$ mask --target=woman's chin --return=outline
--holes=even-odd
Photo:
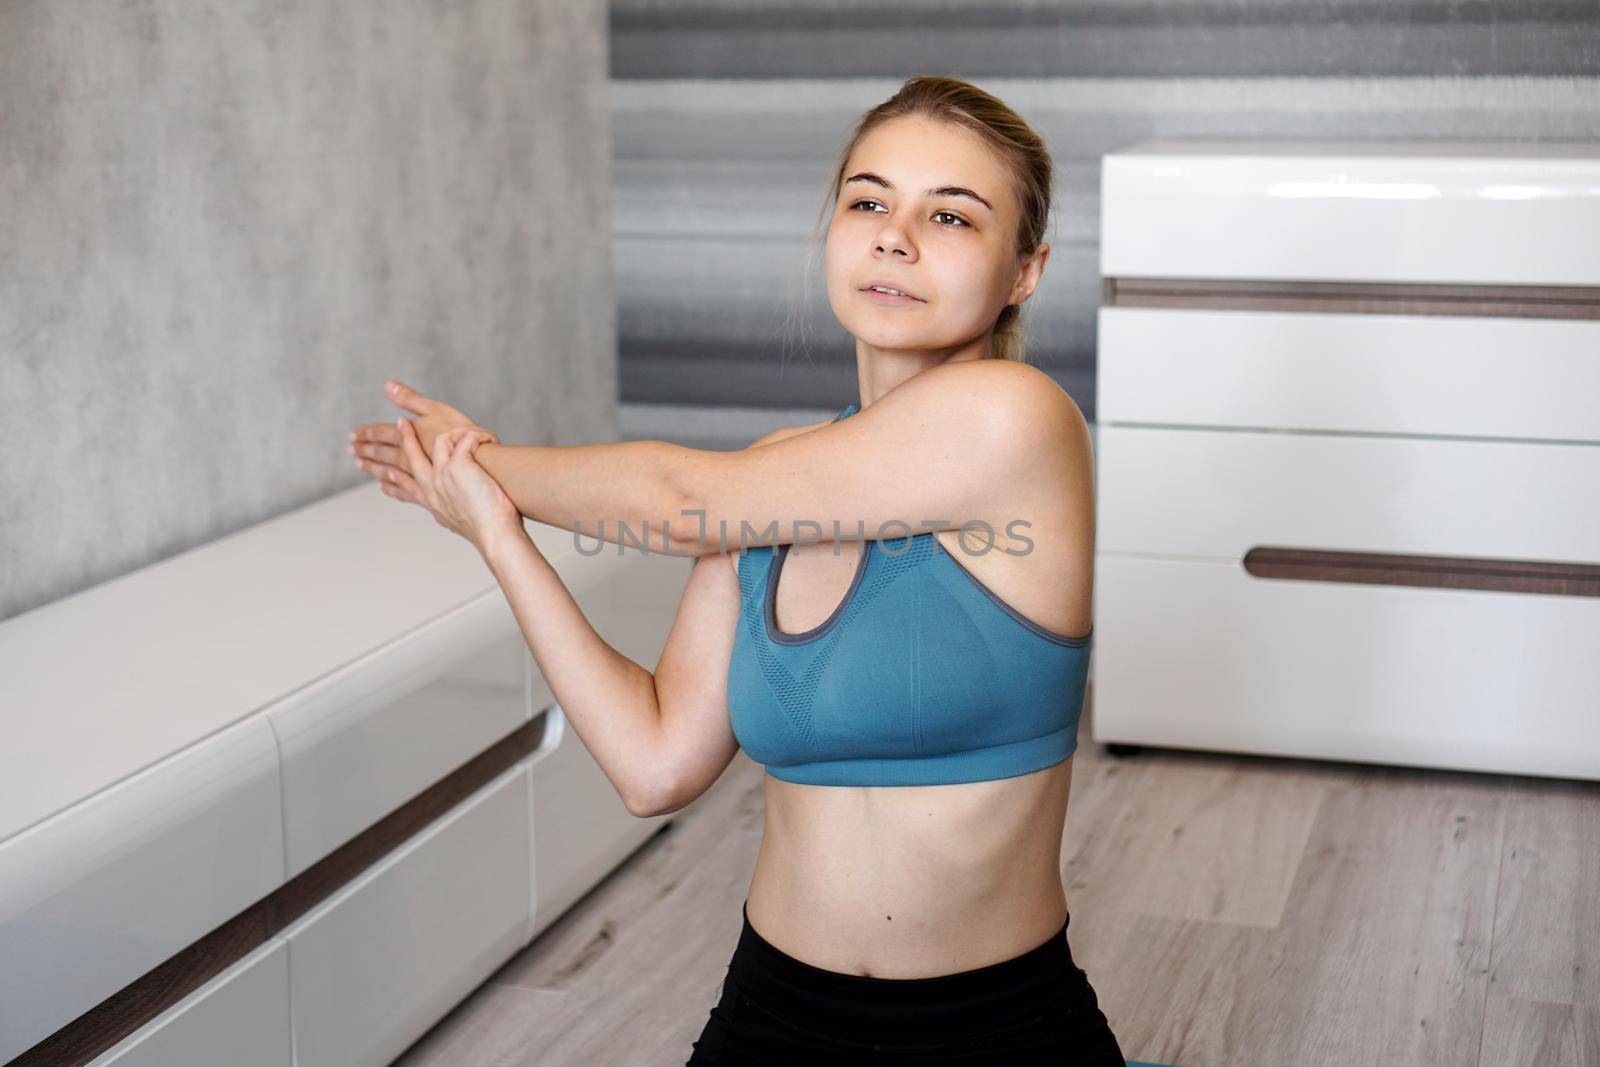
[[[880,349],[925,349],[937,347],[936,339],[928,336],[928,330],[890,323],[855,316],[853,321],[845,323],[847,331],[861,342]]]
[[[866,331],[853,335],[861,342],[878,351],[916,353],[947,352],[956,347],[957,343],[942,337],[931,337],[924,334],[913,334],[909,332],[896,334],[885,331]]]

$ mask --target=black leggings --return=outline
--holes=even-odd
[[[890,1064],[1114,1065],[1126,1063],[1085,972],[1073,963],[1066,939],[1066,925],[1047,941],[1022,955],[977,969],[926,978],[890,979],[854,975],[815,967],[779,951],[751,928],[746,904],[744,923],[720,995],[685,1067],[730,1067],[748,1065],[886,1065]]]

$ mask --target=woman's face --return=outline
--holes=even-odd
[[[826,271],[829,302],[842,325],[861,342],[878,349],[953,350],[988,331],[1005,305],[1023,301],[1033,291],[1049,246],[1025,262],[1017,257],[1015,246],[1020,211],[1009,172],[989,147],[974,134],[951,124],[904,116],[882,124],[863,137],[846,162],[838,199],[826,238]],[[914,297],[898,300],[863,291],[876,281]]]

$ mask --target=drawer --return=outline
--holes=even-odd
[[[1098,313],[1097,410],[1098,422],[1485,437],[1600,443],[1600,321],[1544,319],[1102,307]]]
[[[1516,145],[1357,143],[1235,143],[1202,141],[1149,143],[1103,157],[1101,191],[1101,273],[1106,276],[1189,277],[1545,285],[1596,285],[1600,274],[1600,144]]]
[[[1094,740],[1510,773],[1600,779],[1600,656],[1600,598],[1257,579],[1229,562],[1099,556],[1096,562],[1096,673],[1092,726]]]
[[[222,731],[0,843],[0,1062],[10,1060],[278,887],[283,881],[283,848],[277,750],[266,719],[256,717]]]
[[[617,792],[560,709],[555,704],[540,751],[531,756],[533,837],[535,870],[534,937],[549,925],[656,831],[670,815],[640,818],[629,813]]]
[[[527,763],[517,763],[283,932],[289,947],[289,977],[296,1067],[379,1067],[394,1058],[525,943],[532,897]]]
[[[526,722],[529,715],[528,690],[541,684],[522,633],[498,588],[305,688],[267,713],[281,745],[283,772],[283,817],[289,877],[298,875],[324,856]]]
[[[1581,562],[1600,562],[1600,447],[1496,441],[1391,438],[1127,427],[1101,424],[1097,436],[1097,551],[1179,555],[1237,561],[1255,545],[1432,555]]]
[[[288,989],[288,945],[275,939],[253,951],[92,1061],[89,1067],[184,1067],[188,1065],[227,1064],[231,1067],[292,1067]]]

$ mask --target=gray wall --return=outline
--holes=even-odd
[[[613,0],[611,61],[615,139],[615,228],[624,436],[656,436],[681,411],[685,439],[736,448],[770,425],[835,413],[856,397],[852,342],[832,317],[818,272],[801,311],[811,342],[802,348],[783,320],[801,292],[797,271],[833,156],[859,114],[889,96],[912,73],[942,73],[970,79],[1010,103],[1046,137],[1058,166],[1052,258],[1040,288],[1025,308],[1035,358],[1094,419],[1095,310],[1098,303],[1099,157],[1148,138],[1593,141],[1600,131],[1600,3],[1543,0],[933,0],[929,2],[796,0],[777,5],[721,0]]]
[[[444,398],[513,441],[581,444],[616,438],[615,318],[608,241],[611,179],[605,8],[601,0],[479,0],[450,4],[28,0],[0,4],[0,578],[0,618],[13,615],[366,481],[343,450],[348,427],[397,415],[380,390],[393,375]],[[421,511],[396,504],[397,521],[433,521]]]

